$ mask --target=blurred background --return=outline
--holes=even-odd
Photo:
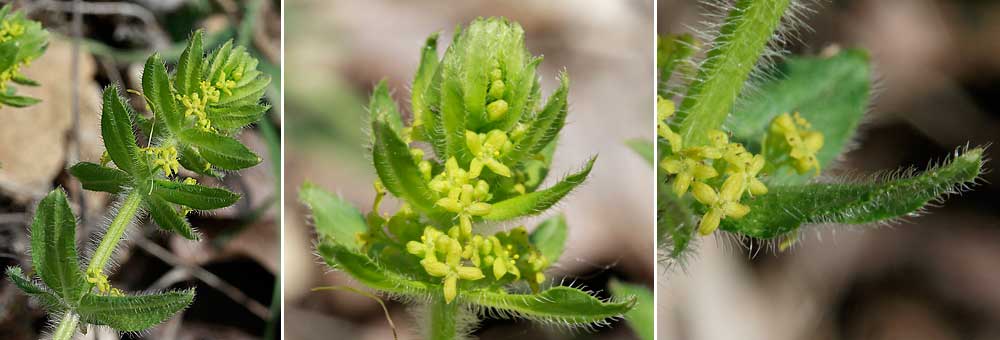
[[[984,175],[985,183],[960,196],[950,197],[943,205],[893,227],[872,228],[814,227],[794,249],[780,254],[753,251],[737,245],[706,238],[685,270],[658,270],[658,322],[660,339],[1000,339],[1000,227],[1000,176],[997,171]],[[811,30],[800,30],[800,39],[788,46],[794,53],[815,54],[831,44],[869,49],[873,58],[876,90],[868,118],[858,135],[856,148],[844,155],[844,161],[828,170],[831,175],[848,171],[867,173],[906,166],[925,168],[929,160],[941,160],[957,147],[1000,141],[1000,26],[1000,2],[984,0],[839,0],[817,1],[816,12],[804,18]],[[698,1],[658,0],[658,33],[678,33],[701,20]],[[996,146],[988,150],[989,158],[998,159]]]
[[[295,202],[300,184],[307,179],[348,199],[366,212],[372,203],[374,174],[365,145],[365,120],[368,95],[379,80],[385,78],[407,117],[409,113],[409,88],[425,38],[433,32],[442,32],[441,55],[456,24],[466,24],[478,16],[506,16],[522,24],[526,32],[529,52],[546,56],[539,72],[545,97],[557,87],[556,74],[565,67],[571,78],[569,123],[563,130],[548,183],[581,165],[591,154],[600,154],[589,181],[557,207],[567,215],[570,232],[566,251],[551,275],[583,284],[607,298],[606,283],[613,277],[652,287],[654,271],[652,216],[653,174],[650,165],[624,145],[629,138],[652,139],[653,44],[652,1],[514,1],[506,2],[454,0],[438,1],[370,0],[360,1],[286,0],[287,111],[286,168],[285,291],[286,339],[391,339],[392,333],[380,308],[373,300],[350,292],[309,292],[310,288],[327,285],[357,284],[322,264],[312,248],[314,233],[307,220],[305,207]],[[485,320],[475,335],[482,339],[628,339],[634,337],[620,321],[592,333],[581,331],[571,334],[522,321]],[[391,303],[388,307],[402,339],[415,339],[417,326],[403,304]],[[523,222],[533,228],[538,219]]]
[[[250,339],[273,338],[278,334],[278,299],[277,274],[280,270],[278,187],[280,124],[280,2],[272,0],[139,0],[127,1],[13,1],[16,8],[26,11],[30,18],[41,21],[51,34],[47,52],[23,71],[42,86],[18,88],[21,92],[44,101],[27,109],[0,108],[0,266],[30,267],[28,228],[36,202],[53,187],[66,187],[80,221],[76,236],[81,249],[106,225],[111,197],[103,193],[81,190],[79,184],[64,170],[78,161],[98,161],[104,149],[100,137],[100,90],[110,83],[120,83],[124,88],[139,89],[143,62],[153,51],[161,53],[171,69],[193,29],[206,29],[206,50],[214,49],[231,37],[250,48],[262,62],[260,67],[274,78],[265,98],[274,108],[263,122],[241,134],[242,141],[265,159],[260,165],[240,172],[228,174],[222,182],[200,177],[198,182],[225,186],[244,196],[236,205],[207,215],[191,215],[191,222],[203,235],[200,243],[162,232],[148,221],[130,232],[115,261],[122,265],[111,278],[113,286],[129,291],[197,288],[197,299],[187,310],[152,331],[123,337],[129,339]],[[37,339],[49,323],[43,309],[5,279],[0,281],[0,339]],[[90,331],[83,339],[119,339],[118,335],[107,330]],[[146,106],[142,98],[130,94],[131,105],[140,110]]]

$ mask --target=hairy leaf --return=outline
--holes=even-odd
[[[155,180],[153,194],[169,202],[200,210],[212,210],[227,207],[239,200],[241,196],[225,189],[202,186],[195,184],[188,184],[167,180]]]
[[[319,254],[330,267],[343,271],[369,288],[400,295],[427,295],[437,292],[429,284],[409,279],[386,269],[374,261],[366,255],[358,253],[338,243],[328,242],[321,242],[317,247]]]
[[[359,211],[343,199],[324,190],[309,182],[302,184],[299,194],[299,199],[310,208],[316,230],[320,237],[326,237],[341,245],[357,251],[358,246],[355,240],[356,234],[365,232],[367,228],[363,217]]]
[[[593,324],[620,317],[634,307],[636,303],[636,298],[623,301],[603,301],[589,294],[578,289],[562,286],[558,286],[543,291],[537,294],[516,294],[483,290],[462,293],[477,305],[493,309],[500,313],[506,313],[523,318],[542,321],[553,321],[568,324]]]
[[[182,95],[192,94],[200,88],[202,65],[204,61],[204,52],[202,44],[204,32],[199,30],[191,34],[186,47],[183,51],[178,62],[177,69],[175,76],[175,83],[177,92]]]
[[[133,296],[106,296],[90,294],[83,298],[77,311],[84,322],[97,325],[105,325],[120,331],[132,332],[143,331],[159,324],[185,308],[194,300],[194,289],[182,291],[175,291],[156,294]]]
[[[260,163],[262,159],[257,155],[237,140],[231,137],[220,135],[215,133],[207,132],[195,129],[189,129],[181,133],[179,137],[183,141],[191,144],[196,147],[202,157],[216,167],[227,170],[238,170],[254,166]]]
[[[537,214],[542,212],[556,203],[576,187],[583,183],[589,174],[593,166],[596,156],[589,160],[582,170],[567,177],[558,183],[551,187],[546,189],[513,197],[493,204],[490,213],[482,218],[488,220],[507,220],[515,218]]]
[[[98,164],[87,162],[80,162],[69,168],[69,173],[78,179],[86,190],[107,192],[112,193],[119,193],[131,184],[133,177],[124,171],[117,169],[103,166]]]
[[[401,136],[403,127],[402,119],[395,101],[391,97],[385,80],[383,78],[376,86],[370,98],[370,102],[368,108],[371,121],[381,121],[386,122],[393,131]]]
[[[48,287],[65,301],[75,301],[85,293],[85,289],[89,286],[85,280],[79,265],[76,244],[76,220],[66,198],[66,194],[60,188],[50,192],[38,205],[31,228],[32,262],[36,273]]]
[[[392,194],[404,200],[420,211],[426,213],[435,213],[434,202],[435,193],[428,187],[411,155],[408,147],[390,127],[384,122],[377,121],[372,123],[375,142],[372,148],[374,165],[381,181]]]
[[[184,116],[178,110],[167,72],[163,61],[158,54],[154,54],[147,59],[142,77],[142,81],[143,95],[147,98],[156,117],[166,124],[171,131],[180,131]]]
[[[429,36],[426,41],[424,46],[421,50],[421,59],[412,84],[411,95],[411,109],[414,125],[420,124],[424,124],[426,129],[434,129],[434,121],[431,116],[430,105],[435,103],[429,103],[425,97],[425,93],[429,92],[429,87],[438,67],[437,46],[438,33],[434,33]]]
[[[219,129],[227,131],[234,131],[240,129],[256,122],[262,118],[266,112],[270,109],[270,105],[254,104],[219,106],[212,105],[208,107],[206,111],[206,115],[212,122],[213,126]]]
[[[146,207],[151,217],[161,229],[176,233],[190,240],[199,240],[199,234],[195,232],[190,224],[185,217],[171,203],[156,195],[145,198]]]
[[[868,105],[870,94],[870,61],[866,52],[859,50],[845,50],[836,55],[825,58],[802,57],[789,59],[771,76],[766,78],[771,80],[761,85],[760,94],[750,97],[740,103],[726,125],[738,140],[747,141],[746,145],[757,145],[766,136],[771,120],[780,114],[798,112],[811,123],[815,129],[823,133],[824,145],[816,155],[822,169],[836,159],[852,139]],[[789,184],[806,183],[810,178],[809,174],[799,175],[789,168],[770,177],[770,183]]]
[[[686,62],[693,56],[696,51],[695,46],[696,42],[693,36],[689,34],[683,34],[658,38],[657,55],[657,68],[659,69],[658,90],[659,95],[665,97],[670,97],[671,95],[668,84],[675,70]]]
[[[119,94],[117,86],[109,86],[104,89],[101,125],[102,136],[106,150],[111,159],[118,168],[130,174],[136,174],[136,163],[139,158],[139,152],[132,126],[130,117],[134,115],[130,107],[126,105]]]
[[[750,208],[750,213],[740,219],[725,219],[720,226],[723,230],[765,239],[774,238],[795,230],[804,224],[827,223],[863,224],[894,219],[919,211],[931,201],[956,192],[961,188],[970,184],[980,175],[983,149],[975,148],[958,155],[946,165],[928,170],[920,174],[896,179],[856,183],[820,183],[790,186],[776,186],[769,188],[769,192],[745,202]]]
[[[6,273],[11,282],[25,293],[37,299],[45,306],[51,309],[50,312],[57,312],[67,308],[59,297],[37,283],[25,276],[20,267],[8,267]]]
[[[530,122],[528,130],[521,139],[516,142],[512,151],[504,155],[505,163],[522,161],[524,158],[539,152],[557,137],[565,122],[568,110],[567,100],[569,81],[568,75],[564,72],[560,74],[560,87],[549,98],[544,108]]]

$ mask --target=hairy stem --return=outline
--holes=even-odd
[[[137,213],[142,200],[142,194],[136,190],[132,190],[127,196],[123,204],[104,235],[89,264],[87,272],[103,272],[117,245],[120,241],[130,223]]]
[[[459,311],[457,303],[445,303],[443,296],[436,299],[431,305],[430,335],[429,340],[452,340],[457,339],[457,315]]]
[[[680,132],[685,146],[696,146],[707,142],[706,132],[721,127],[754,67],[781,21],[782,16],[789,6],[791,0],[740,0],[730,12],[695,79],[691,84],[677,114],[680,124]]]
[[[71,312],[66,312],[60,321],[52,336],[52,340],[71,340],[76,333],[77,328],[79,321],[79,317],[75,314]]]

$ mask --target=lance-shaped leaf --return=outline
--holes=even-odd
[[[139,158],[139,152],[130,118],[133,114],[130,106],[126,105],[121,97],[117,86],[109,86],[104,89],[101,125],[102,136],[106,150],[111,159],[118,168],[130,174],[135,174],[136,163]]]
[[[132,183],[133,177],[124,171],[117,169],[103,166],[98,164],[87,162],[80,162],[69,168],[69,173],[78,179],[86,190],[107,192],[112,193],[119,193]]]
[[[177,91],[180,95],[185,95],[193,93],[200,88],[201,75],[204,59],[204,52],[202,44],[204,34],[202,30],[198,30],[192,34],[188,41],[188,44],[182,53],[178,62],[174,83]]]
[[[646,286],[625,283],[614,279],[609,283],[609,288],[615,298],[624,299],[635,297],[637,302],[634,308],[625,314],[625,318],[628,323],[641,340],[654,340],[654,326],[655,322],[653,310],[655,305],[654,295],[652,290]]]
[[[65,301],[75,301],[84,294],[88,285],[85,280],[79,265],[75,241],[76,219],[67,201],[65,193],[59,188],[50,192],[38,205],[31,228],[32,263],[36,273],[49,288]]]
[[[416,295],[425,296],[436,293],[439,288],[435,288],[426,283],[412,280],[389,270],[374,261],[366,255],[358,253],[343,245],[331,242],[321,242],[317,247],[319,254],[330,267],[343,271],[366,286],[370,288],[389,293],[410,296]]]
[[[383,78],[376,86],[370,98],[370,102],[368,108],[371,121],[382,121],[387,123],[392,130],[401,135],[403,124],[401,116],[395,102],[390,96],[386,81]]]
[[[456,40],[447,50],[441,66],[442,71],[440,81],[433,85],[439,88],[438,97],[440,101],[438,107],[446,153],[440,158],[445,159],[455,157],[463,164],[471,160],[471,153],[468,149],[464,136],[467,126],[467,119],[461,75],[463,74],[459,55],[462,47]]]
[[[0,101],[5,105],[12,107],[21,108],[31,106],[41,102],[41,100],[34,98],[30,97],[22,96],[0,93]]]
[[[212,123],[214,127],[226,131],[235,131],[254,123],[261,119],[266,112],[270,109],[270,105],[264,105],[256,104],[229,105],[225,106],[211,106],[205,111],[208,118]]]
[[[423,124],[425,129],[429,131],[434,129],[436,121],[432,119],[430,105],[435,103],[429,103],[425,95],[428,91],[438,67],[437,46],[438,33],[434,33],[429,36],[426,41],[424,46],[421,50],[421,60],[412,83],[411,96],[411,111],[413,115],[413,125]]]
[[[50,312],[56,312],[64,310],[68,307],[61,302],[60,298],[44,287],[40,285],[23,274],[21,268],[17,267],[8,267],[6,273],[11,282],[25,293],[37,299],[46,307],[50,309]]]
[[[227,170],[238,170],[254,166],[260,163],[262,159],[248,148],[234,138],[196,129],[189,129],[182,132],[179,136],[182,141],[196,147],[200,156],[213,165],[219,168]]]
[[[574,325],[598,324],[614,318],[619,318],[634,307],[636,303],[636,298],[619,301],[603,301],[589,294],[578,289],[563,286],[559,286],[548,289],[536,294],[516,294],[484,290],[461,292],[460,297],[466,298],[476,305],[493,309],[500,313],[504,313],[527,319],[546,322],[555,322]]]
[[[551,187],[546,189],[518,196],[492,204],[491,212],[482,218],[497,221],[502,220],[506,220],[540,213],[552,206],[578,186],[586,179],[590,172],[596,159],[596,156],[589,160],[582,170],[568,176],[558,183]]]
[[[731,116],[726,125],[738,140],[750,142],[745,145],[757,145],[764,137],[772,120],[780,114],[799,112],[817,130],[823,134],[824,144],[816,155],[822,169],[838,157],[853,138],[869,102],[870,92],[870,61],[866,52],[859,50],[845,50],[836,55],[824,58],[808,57],[790,59],[779,67],[774,74],[764,79],[773,79],[760,85],[759,94],[740,101],[735,114]],[[772,174],[769,182],[779,184],[806,183],[812,176],[795,174],[792,169]]]
[[[890,220],[916,212],[925,207],[929,201],[942,198],[972,184],[981,172],[983,148],[975,148],[956,156],[951,162],[916,175],[888,180],[878,180],[868,183],[819,183],[806,185],[769,187],[769,192],[744,202],[750,209],[750,213],[740,219],[724,219],[721,225],[723,230],[765,239],[777,237],[795,230],[804,224],[831,223],[862,224]]]
[[[194,289],[182,291],[175,291],[156,294],[133,296],[105,296],[93,294],[89,294],[82,299],[77,310],[82,321],[91,324],[108,326],[119,331],[130,332],[136,332],[148,329],[161,323],[188,306],[194,300]]]
[[[183,116],[178,110],[167,72],[163,61],[158,54],[154,54],[147,59],[142,77],[142,84],[143,92],[157,118],[166,124],[171,131],[179,131],[183,122]]]
[[[425,213],[436,213],[433,199],[435,195],[422,177],[406,143],[402,141],[386,122],[374,121],[373,126],[373,133],[376,138],[372,148],[373,156],[373,162],[379,177],[385,187],[395,196],[405,201],[418,210]]]
[[[538,77],[536,73],[538,67],[544,58],[540,56],[538,57],[532,57],[522,69],[516,73],[517,79],[511,79],[507,92],[505,94],[505,99],[509,102],[510,110],[497,128],[507,131],[513,128],[518,121],[530,114],[535,108],[535,102],[540,98],[540,86]]]
[[[153,195],[162,198],[167,201],[199,210],[212,210],[227,207],[239,200],[241,196],[225,189],[202,186],[195,184],[189,184],[166,180],[154,180],[154,184]]]
[[[560,257],[564,250],[568,232],[565,218],[561,213],[544,221],[535,228],[530,235],[530,241],[550,263],[555,263]]]
[[[518,162],[531,155],[539,152],[555,139],[564,125],[568,110],[567,100],[569,81],[568,75],[564,72],[560,74],[560,87],[549,98],[544,108],[532,119],[528,121],[528,129],[520,139],[515,142],[513,150],[504,155],[504,163]]]
[[[179,155],[178,161],[180,165],[189,170],[202,175],[220,178],[224,175],[213,170],[210,163],[202,157],[199,151],[188,145],[178,145]]]
[[[183,214],[177,210],[175,206],[157,195],[148,196],[144,201],[151,217],[161,229],[176,233],[190,240],[199,240],[199,235],[194,230]]]
[[[340,197],[332,194],[309,182],[302,184],[299,194],[299,200],[308,206],[311,212],[316,230],[320,237],[326,237],[337,243],[356,251],[358,246],[355,240],[357,234],[365,232],[367,228],[363,217],[359,211]]]

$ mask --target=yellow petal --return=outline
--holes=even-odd
[[[693,179],[691,175],[684,173],[680,173],[674,178],[672,187],[674,194],[679,197],[684,195],[690,186]]]
[[[720,198],[725,201],[738,201],[741,197],[744,190],[745,180],[745,175],[741,174],[732,174],[724,182],[720,191]]]
[[[702,218],[699,224],[699,233],[704,236],[710,234],[715,231],[718,227],[722,216],[722,212],[717,209],[712,208]]]
[[[440,206],[450,212],[455,213],[461,213],[462,209],[457,200],[449,197],[450,198],[442,198],[436,201],[436,205]]]
[[[749,190],[752,195],[760,195],[767,194],[768,190],[765,184],[756,178],[751,178],[749,186]]]
[[[468,174],[468,178],[478,178],[480,175],[483,168],[483,162],[478,158],[473,158],[470,163],[470,166]]]
[[[478,134],[470,130],[465,131],[466,144],[470,151],[474,155],[478,155],[481,151],[482,147],[482,143]]]
[[[732,202],[724,204],[723,209],[726,217],[737,219],[744,217],[751,210],[748,206],[738,203]]]
[[[502,277],[507,273],[506,262],[502,259],[498,257],[494,260],[493,265],[493,272],[495,279],[499,280]]]
[[[480,269],[475,267],[459,267],[457,270],[458,277],[464,280],[473,281],[481,279],[485,277]]]
[[[699,163],[694,166],[692,173],[694,178],[701,180],[712,178],[717,176],[718,172],[712,167],[701,163]]]
[[[509,168],[505,165],[498,161],[492,158],[488,158],[485,163],[488,168],[492,171],[498,175],[505,177],[511,177],[511,172]]]
[[[436,260],[431,260],[433,259],[429,257],[419,262],[423,267],[428,274],[432,276],[439,277],[447,275],[449,271],[449,268],[446,264]]]
[[[447,304],[453,301],[457,295],[457,281],[458,277],[454,275],[449,275],[451,276],[446,277],[444,281],[444,297]]]
[[[491,210],[492,206],[487,203],[477,202],[479,203],[474,203],[470,205],[467,209],[468,213],[474,216],[483,216],[489,214]]]
[[[708,185],[704,183],[700,182],[692,182],[692,193],[696,199],[701,203],[707,205],[711,205],[718,201],[718,196],[714,189]]]

